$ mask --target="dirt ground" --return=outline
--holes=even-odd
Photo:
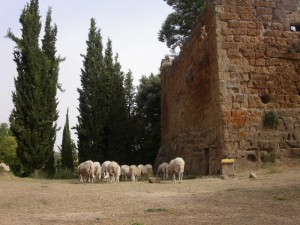
[[[6,225],[23,224],[38,225],[61,224],[105,224],[109,225],[118,224],[135,225],[206,224],[300,224],[300,164],[295,164],[288,166],[271,166],[255,170],[258,179],[249,179],[249,173],[254,171],[246,170],[236,173],[236,177],[223,180],[217,177],[206,177],[184,180],[182,184],[167,181],[157,184],[151,184],[145,181],[141,182],[121,182],[117,184],[100,183],[92,184],[81,184],[76,180],[49,180],[21,178],[5,175],[0,175],[0,224]]]

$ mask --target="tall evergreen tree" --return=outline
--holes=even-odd
[[[134,148],[135,144],[134,145],[135,129],[134,123],[135,105],[135,88],[133,84],[133,78],[132,73],[130,70],[125,74],[124,87],[127,111],[127,123],[128,121],[127,129],[127,133],[126,131],[127,136],[126,155],[126,162],[129,163],[133,163],[132,158],[132,152]]]
[[[18,77],[15,80],[15,91],[12,95],[13,99],[14,107],[10,117],[11,129],[18,143],[17,154],[27,173],[31,173],[36,169],[45,168],[49,175],[53,175],[54,163],[53,147],[55,140],[57,113],[56,108],[57,104],[56,99],[56,93],[58,73],[58,67],[60,59],[55,57],[56,27],[51,27],[51,9],[47,15],[47,19],[45,29],[45,36],[43,40],[43,50],[39,46],[39,38],[41,27],[39,11],[39,4],[38,0],[32,0],[24,7],[19,20],[22,26],[22,37],[18,38],[9,30],[6,36],[13,40],[17,45],[14,51],[14,60],[17,66]]]
[[[160,146],[161,122],[160,124],[161,119],[160,88],[160,80],[159,76],[154,76],[152,73],[149,77],[143,76],[140,80],[136,97],[137,108],[135,118],[136,133],[135,150],[135,160],[142,163],[153,163],[155,159],[157,153]]]
[[[103,153],[104,149],[103,138],[103,127],[107,117],[105,105],[107,92],[105,93],[107,80],[106,82],[103,66],[103,47],[101,34],[99,29],[97,29],[95,20],[92,17],[87,43],[87,51],[86,55],[81,55],[84,59],[83,64],[83,68],[81,71],[81,84],[82,88],[78,89],[79,95],[79,110],[78,123],[76,127],[78,138],[78,152],[79,162],[91,159],[97,161],[103,160]]]
[[[124,87],[125,95],[127,110],[128,118],[132,118],[133,114],[134,114],[135,94],[135,88],[133,84],[133,78],[131,70],[130,70],[125,74]]]
[[[71,137],[69,126],[69,116],[68,111],[67,109],[66,120],[65,125],[64,125],[62,142],[61,149],[61,165],[62,169],[67,169],[71,171],[73,171],[74,167],[74,161],[73,156],[74,146]]]
[[[46,123],[45,124],[46,127],[44,136],[48,141],[47,148],[48,160],[45,165],[45,170],[49,176],[53,176],[55,172],[54,159],[54,152],[53,147],[55,143],[56,137],[58,113],[57,108],[58,103],[56,97],[57,93],[57,89],[62,91],[61,86],[58,82],[59,67],[59,63],[65,60],[58,57],[60,56],[56,57],[56,45],[57,27],[55,24],[52,28],[51,24],[52,20],[51,16],[52,10],[49,8],[46,19],[45,26],[45,32],[44,36],[42,40],[42,52],[46,55],[47,59],[47,65],[48,71],[43,79],[43,87],[45,95],[43,99],[44,112],[43,115],[45,118]]]
[[[124,82],[124,76],[121,70],[121,66],[118,60],[118,55],[117,55],[112,65],[112,69],[108,68],[108,71],[113,71],[110,75],[111,79],[111,91],[109,111],[108,124],[110,128],[108,131],[107,136],[108,141],[107,144],[108,158],[118,161],[120,163],[126,163],[126,148],[128,140],[128,120],[126,106],[125,92],[123,84]],[[107,52],[112,52],[111,41],[109,40],[106,48]],[[110,56],[106,55],[105,58]]]

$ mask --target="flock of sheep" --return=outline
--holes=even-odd
[[[141,164],[137,166],[135,165],[128,166],[128,165],[120,165],[114,161],[106,161],[102,163],[102,166],[99,162],[95,162],[88,160],[78,165],[78,177],[80,182],[100,182],[102,177],[104,182],[116,183],[119,182],[120,176],[122,176],[122,180],[126,180],[126,182],[129,177],[132,181],[136,181],[143,176],[153,176],[153,169],[151,164],[143,165]],[[156,176],[158,176],[164,180],[168,178],[168,174],[172,174],[172,178],[173,182],[176,182],[176,174],[178,174],[178,180],[180,184],[182,181],[185,163],[183,159],[178,157],[172,160],[171,160],[169,164],[165,162],[159,165],[157,171]]]

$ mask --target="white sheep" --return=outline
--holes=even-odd
[[[141,175],[141,171],[137,166],[133,165],[131,165],[129,169],[130,175],[132,181],[138,181],[138,179]]]
[[[103,180],[104,182],[108,180],[106,179],[110,176],[109,175],[107,171],[107,168],[108,164],[112,161],[106,161],[102,163],[102,172]]]
[[[181,157],[174,158],[176,159],[171,160],[168,166],[168,172],[172,174],[173,174],[173,182],[176,182],[176,174],[178,174],[178,180],[180,184],[182,182],[183,174],[184,170],[185,162]]]
[[[146,164],[145,167],[147,168],[149,176],[152,176],[153,174],[153,168],[151,164]]]
[[[141,164],[139,164],[138,167],[139,168],[141,172],[141,176],[148,176],[148,171],[147,167]]]
[[[94,162],[94,171],[95,181],[97,178],[98,182],[100,182],[101,176],[102,168],[99,162]]]
[[[113,183],[119,182],[119,178],[121,174],[121,169],[118,163],[114,161],[110,162],[107,166],[107,171],[109,175],[109,180],[112,184]]]
[[[10,167],[4,163],[0,163],[0,167],[4,168],[3,169],[3,171],[8,172],[10,172]]]
[[[87,181],[89,182],[93,182],[94,178],[94,166],[93,161],[89,160],[86,161],[81,163],[78,167],[78,172],[79,182],[83,182]]]
[[[129,170],[129,166],[127,165],[122,165],[121,168],[122,182],[125,178],[127,182],[127,177],[130,176]]]
[[[164,179],[168,178],[168,163],[164,162],[165,163],[161,163],[158,167],[157,171],[156,176],[159,176],[162,180],[166,180]]]

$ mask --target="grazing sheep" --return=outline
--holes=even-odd
[[[153,168],[151,164],[146,164],[145,167],[147,168],[149,176],[152,176],[153,174]]]
[[[2,168],[0,171],[2,170],[2,171],[6,172],[10,172],[10,167],[4,163],[0,163],[0,167]]]
[[[168,168],[168,172],[173,174],[173,182],[176,182],[176,175],[178,172],[178,180],[180,184],[182,182],[183,174],[184,170],[185,162],[182,158],[178,157],[170,161]]]
[[[100,182],[102,169],[100,163],[98,162],[94,162],[94,172],[95,180],[99,180],[97,181]]]
[[[167,177],[168,179],[168,163],[164,162],[165,163],[161,163],[158,167],[157,171],[156,176],[159,176],[162,180],[166,180]]]
[[[129,169],[130,176],[132,181],[138,181],[138,179],[141,175],[141,170],[137,167],[135,165],[131,165]]]
[[[106,161],[102,163],[102,171],[103,181],[106,182],[108,177],[109,177],[109,175],[107,171],[107,168],[108,164],[112,161]]]
[[[121,169],[118,163],[114,161],[110,162],[107,166],[107,171],[109,175],[109,180],[112,184],[113,183],[119,182],[119,178],[121,173]]]
[[[89,182],[93,182],[94,178],[94,166],[93,161],[89,160],[86,161],[82,163],[78,166],[78,172],[79,182],[84,182],[88,181]]]
[[[125,178],[127,182],[127,177],[130,176],[129,170],[129,166],[127,165],[122,165],[121,168],[122,182]]]
[[[143,166],[145,165],[140,164],[139,166],[138,164],[138,168],[139,168],[141,172],[141,176],[148,176],[148,171],[147,167]]]

